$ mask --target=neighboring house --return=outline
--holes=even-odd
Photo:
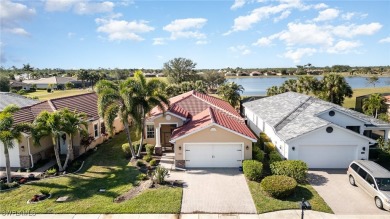
[[[365,99],[369,98],[371,94],[366,94],[368,95],[364,95],[356,97],[355,108],[356,111],[363,113],[363,104]],[[384,113],[389,112],[390,108],[390,93],[381,93],[379,94],[387,99],[387,100],[385,105],[381,107],[380,113]]]
[[[11,104],[15,104],[16,106],[21,107],[29,106],[35,104],[39,102],[38,100],[31,99],[21,95],[13,93],[7,92],[0,92],[0,111],[1,111],[7,106]]]
[[[31,86],[31,84],[29,84],[13,80],[11,80],[10,83],[10,88],[16,90],[28,90],[26,91],[30,90]]]
[[[387,110],[387,114],[390,118],[390,95],[386,95],[388,96],[384,96],[386,100],[385,103]]]
[[[291,92],[287,92],[282,94],[244,103],[244,114],[251,129],[257,134],[263,132],[268,135],[280,154],[286,159],[297,160],[302,160],[306,162],[310,168],[347,168],[352,160],[361,159],[368,159],[369,147],[377,142],[371,138],[373,132],[381,131],[385,139],[389,137],[390,124],[373,118],[363,114],[307,95]]]
[[[180,168],[189,167],[237,167],[241,166],[243,160],[252,158],[252,142],[256,142],[257,138],[245,124],[244,120],[230,104],[220,99],[201,93],[195,91],[191,91],[180,95],[170,98],[170,106],[166,108],[164,113],[157,107],[151,110],[147,119],[145,128],[146,138],[146,142],[156,145],[156,153],[160,153],[162,148],[171,147],[175,154],[175,166]]]
[[[24,80],[23,82],[27,84],[33,85],[34,83],[37,87],[37,89],[47,89],[50,83],[51,84],[52,84],[55,89],[59,86],[57,85],[61,85],[65,86],[66,83],[70,82],[74,84],[74,87],[80,87],[82,86],[82,82],[72,77],[64,77],[52,76],[54,77],[45,78],[41,78],[37,80]]]
[[[93,148],[97,145],[102,143],[106,138],[103,120],[99,117],[97,107],[97,97],[96,93],[90,93],[53,99],[37,103],[33,105],[24,107],[14,114],[14,120],[15,124],[25,122],[32,123],[39,113],[45,110],[49,112],[53,112],[62,109],[67,108],[72,111],[87,113],[88,129],[88,133],[93,139],[92,143],[87,148]],[[33,166],[38,160],[50,158],[54,155],[54,153],[51,137],[47,137],[40,140],[41,146],[35,146],[30,133],[23,133],[20,143],[15,140],[15,146],[10,151],[10,157],[11,167],[17,167],[28,168]],[[74,156],[76,157],[84,153],[86,148],[81,145],[81,139],[79,134],[76,134],[73,138],[73,142]],[[64,134],[56,141],[59,143],[59,151],[61,155],[67,154],[67,145],[70,139],[68,135]],[[114,121],[115,132],[123,131],[123,126],[119,118]],[[0,145],[0,167],[4,167],[5,165],[2,142]]]

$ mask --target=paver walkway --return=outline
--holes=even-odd
[[[37,177],[38,176],[56,164],[56,160],[50,160],[50,161],[41,167],[36,169],[35,171],[31,172],[17,172],[13,171],[11,172],[11,176],[14,176],[27,177],[31,174],[32,174]],[[6,171],[0,171],[0,177],[5,177],[6,175]]]

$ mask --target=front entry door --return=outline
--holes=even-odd
[[[171,145],[171,143],[169,141],[171,137],[171,133],[166,132],[164,133],[163,134],[163,146],[166,147],[170,147]]]

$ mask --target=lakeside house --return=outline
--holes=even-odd
[[[50,86],[48,85],[52,85],[54,89],[57,89],[59,86],[60,85],[64,87],[68,82],[72,83],[76,89],[77,88],[82,87],[82,82],[72,77],[64,77],[55,76],[47,78],[42,78],[35,80],[25,80],[22,82],[28,84],[32,85],[36,85],[36,88],[39,89],[46,89]]]

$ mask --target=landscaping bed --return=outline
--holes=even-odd
[[[78,174],[69,174],[62,177],[50,178],[24,185],[19,188],[5,192],[0,193],[0,213],[15,211],[34,211],[34,213],[179,213],[181,205],[182,191],[181,187],[160,186],[157,188],[147,189],[129,200],[119,203],[115,203],[114,199],[127,192],[139,184],[137,177],[141,172],[137,167],[131,165],[128,160],[124,158],[121,146],[126,142],[126,137],[124,133],[121,133],[108,142],[101,145],[98,150],[86,159],[83,167]],[[50,199],[31,205],[26,204],[26,200],[28,200],[40,193],[44,189],[49,190],[51,195]],[[66,196],[70,197],[64,202],[56,202],[57,198]],[[98,191],[103,188],[103,192]]]

